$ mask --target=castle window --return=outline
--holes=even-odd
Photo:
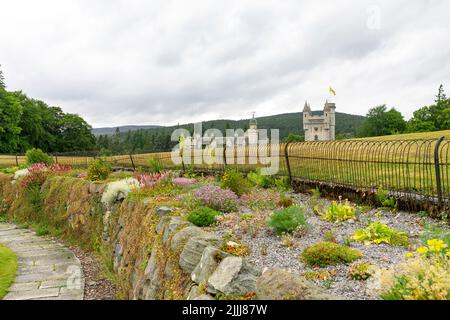
[[[315,135],[314,138],[315,141],[318,141],[319,139],[318,135]]]
[[[314,129],[317,133],[318,129],[316,126]]]

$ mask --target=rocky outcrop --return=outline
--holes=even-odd
[[[302,277],[293,274],[281,269],[271,269],[262,274],[258,279],[256,283],[256,291],[258,299],[263,300],[340,300],[339,297],[330,295],[326,293],[321,289],[312,283]]]
[[[199,262],[191,274],[191,280],[198,284],[202,284],[207,283],[208,280],[217,268],[221,262],[228,254],[225,253],[217,248],[208,246],[204,250],[201,257]]]
[[[226,257],[220,264],[208,280],[208,290],[213,293],[222,293],[228,296],[241,296],[247,293],[256,291],[256,281],[261,272],[251,265],[242,257]]]
[[[206,247],[213,245],[218,245],[220,241],[220,237],[212,233],[206,233],[199,236],[192,237],[188,240],[181,253],[179,263],[184,272],[189,273],[193,272],[196,267],[199,263],[201,259],[203,252]]]

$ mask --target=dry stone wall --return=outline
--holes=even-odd
[[[98,247],[100,241],[121,284],[122,297],[128,299],[175,299],[208,300],[226,297],[230,298],[253,297],[264,299],[331,299],[335,298],[324,294],[321,290],[302,278],[282,270],[260,270],[248,262],[246,258],[233,256],[221,250],[224,239],[215,232],[208,232],[185,220],[177,209],[165,206],[159,206],[151,199],[132,201],[122,198],[109,205],[99,205],[104,186],[85,181],[81,186],[79,180],[60,181],[67,178],[48,179],[41,188],[45,211],[40,213],[39,217],[49,218],[56,214],[66,220],[58,219],[59,227],[67,234],[84,239]],[[10,208],[9,215],[18,218],[25,217],[34,219],[26,195],[17,184],[11,184],[11,178],[3,175],[0,179],[0,195]],[[61,199],[48,199],[49,196],[55,196],[54,192],[43,192],[52,188],[56,184],[70,188],[71,181],[77,184],[77,188],[60,194]],[[86,203],[75,211],[70,199],[78,199],[74,191],[82,193]]]

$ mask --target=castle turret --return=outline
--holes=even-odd
[[[311,113],[311,109],[307,101],[305,101],[305,104],[303,109],[303,113]]]
[[[255,119],[255,115],[253,112],[253,116],[249,123],[249,128],[247,132],[249,145],[257,145],[258,143],[258,135],[257,120]]]

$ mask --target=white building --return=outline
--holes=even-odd
[[[305,141],[324,141],[335,140],[335,111],[336,107],[334,103],[326,101],[323,111],[322,115],[314,115],[311,110],[310,106],[306,101],[303,111],[303,126],[305,134]]]
[[[253,113],[253,117],[250,121],[249,125],[249,129],[247,130],[248,144],[251,145],[257,145],[258,143],[258,134],[257,121],[254,116],[254,114]]]

